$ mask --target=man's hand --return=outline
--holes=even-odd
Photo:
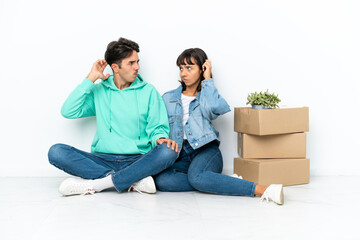
[[[168,149],[171,145],[171,149],[174,150],[176,151],[174,152],[179,152],[178,145],[176,142],[170,139],[166,138],[161,138],[156,140],[157,145],[160,145],[164,143],[168,143],[167,144]]]
[[[202,66],[203,73],[204,79],[208,79],[212,77],[211,71],[212,65],[211,67],[211,62],[210,60],[206,60],[204,64]]]
[[[111,74],[107,74],[106,77],[103,73],[104,70],[107,65],[107,62],[103,59],[99,59],[94,63],[90,72],[87,77],[90,81],[94,82],[98,79],[106,80],[110,75]]]

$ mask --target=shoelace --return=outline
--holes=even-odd
[[[82,194],[80,195],[83,196],[88,194],[93,195],[95,192],[95,190],[91,188],[89,188]]]
[[[134,187],[133,185],[128,188],[128,192],[131,192],[129,191],[133,190],[141,194],[143,194],[143,192],[136,187]]]
[[[269,197],[266,191],[265,191],[263,195],[261,196],[260,201],[262,201],[267,200],[265,201],[269,202]]]

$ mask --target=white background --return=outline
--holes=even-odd
[[[41,0],[27,1],[0,1],[0,87],[0,110],[1,114],[0,133],[0,176],[61,176],[65,175],[47,162],[47,151],[53,143],[63,142],[88,151],[97,126],[94,118],[72,120],[64,119],[60,114],[60,109],[67,96],[88,73],[94,61],[103,57],[107,43],[122,36],[138,42],[140,46],[141,75],[158,89],[161,94],[178,86],[178,69],[175,63],[177,56],[186,48],[199,47],[205,50],[213,64],[213,76],[219,90],[232,108],[245,105],[248,92],[267,90],[278,93],[283,105],[294,106],[310,106],[310,131],[307,136],[307,155],[311,163],[311,174],[357,174],[360,169],[358,150],[360,146],[358,110],[360,51],[360,5],[358,1],[213,1],[209,0],[193,1],[184,0],[180,1],[50,1]],[[213,122],[221,135],[225,171],[232,171],[233,157],[237,157],[236,135],[233,131],[233,111]]]

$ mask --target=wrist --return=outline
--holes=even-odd
[[[90,72],[87,77],[88,79],[94,83],[98,78],[93,74]]]

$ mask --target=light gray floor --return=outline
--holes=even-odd
[[[360,193],[358,186],[360,176],[313,176],[310,184],[285,187],[285,203],[282,207],[272,203],[261,203],[258,198],[214,195],[196,192],[174,193],[168,193],[158,192],[152,195],[133,192],[127,193],[118,193],[114,191],[108,191],[90,196],[81,196],[63,197],[56,191],[63,178],[0,178],[0,240],[17,239],[97,239],[217,239],[338,239],[360,239],[358,232],[360,217]]]

